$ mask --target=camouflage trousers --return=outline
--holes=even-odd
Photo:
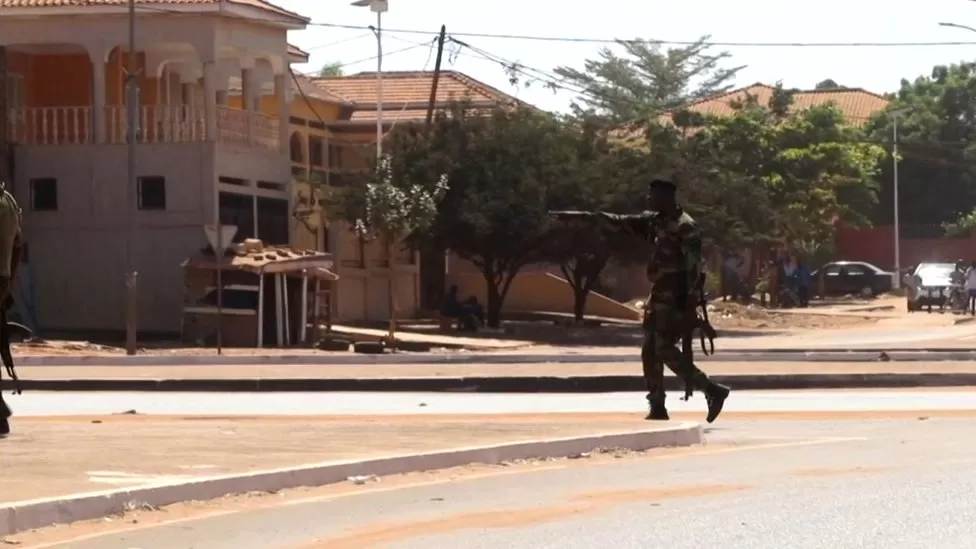
[[[649,302],[645,313],[644,326],[645,334],[641,354],[644,375],[647,391],[647,400],[653,405],[663,405],[666,397],[664,389],[664,366],[668,367],[677,377],[689,383],[698,390],[705,390],[711,383],[707,375],[691,362],[684,359],[679,344],[685,324],[685,312],[678,307],[667,303],[657,303]]]

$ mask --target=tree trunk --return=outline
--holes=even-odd
[[[499,291],[498,285],[493,277],[489,277],[486,273],[486,293],[487,297],[486,312],[486,324],[488,328],[496,329],[500,327],[500,320],[501,310],[503,303],[503,299]]]
[[[574,298],[573,311],[575,320],[580,323],[584,320],[586,304],[590,290],[584,287],[574,288]]]

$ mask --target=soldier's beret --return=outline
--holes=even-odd
[[[676,184],[670,181],[659,179],[655,179],[650,182],[648,186],[648,190],[652,192],[675,193],[676,191]]]

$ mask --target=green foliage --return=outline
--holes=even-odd
[[[386,235],[392,242],[398,242],[416,232],[428,230],[436,219],[439,203],[448,189],[447,175],[441,175],[431,186],[397,177],[394,163],[388,156],[380,159],[374,171],[375,181],[340,189],[333,189],[326,199],[326,207],[333,216],[350,224],[357,235],[365,240],[371,240]]]
[[[342,62],[333,62],[322,66],[319,70],[317,75],[322,78],[331,77],[340,77],[345,75]]]
[[[486,305],[487,321],[490,326],[498,326],[501,307],[515,275],[526,266],[542,259],[550,224],[548,213],[559,185],[570,175],[573,164],[573,139],[566,125],[550,114],[526,107],[495,108],[489,112],[475,111],[461,103],[436,116],[428,135],[415,134],[398,139],[389,149],[395,161],[421,173],[446,173],[451,184],[441,204],[437,217],[426,238],[442,248],[451,250],[477,267],[486,279],[488,301]]]
[[[869,125],[872,140],[891,143],[897,118],[899,157],[899,183],[900,219],[904,237],[938,237],[944,224],[953,224],[976,208],[976,168],[973,163],[976,138],[976,62],[933,67],[931,75],[903,81],[887,112],[879,114]],[[892,163],[889,158],[880,181],[884,182],[878,208],[873,217],[874,223],[893,223],[893,183]]]
[[[554,72],[571,87],[580,91],[580,98],[573,108],[579,114],[590,112],[617,123],[647,120],[666,111],[677,108],[692,100],[706,97],[729,90],[735,76],[744,67],[722,68],[730,56],[727,52],[711,53],[707,35],[690,45],[665,49],[656,41],[639,39],[616,41],[624,55],[619,55],[609,48],[601,49],[597,59],[585,60],[582,71],[571,67],[557,67]]]
[[[646,192],[640,177],[640,156],[633,150],[615,146],[608,137],[607,127],[597,119],[588,118],[571,125],[575,152],[572,170],[558,187],[558,195],[553,202],[559,209],[628,212],[643,203]],[[612,260],[624,264],[646,260],[649,251],[647,242],[643,239],[603,230],[595,223],[555,223],[548,233],[545,259],[558,265],[574,291],[574,313],[577,320],[582,320],[588,295],[599,282],[601,273]]]
[[[952,222],[943,223],[942,226],[945,236],[952,237],[961,237],[970,236],[976,233],[976,208],[973,211],[960,217],[956,220]]]
[[[648,131],[654,146],[651,152],[655,164],[676,174],[676,178],[687,183],[683,198],[693,216],[700,221],[713,243],[723,247],[788,245],[795,250],[815,250],[832,240],[835,223],[838,219],[853,225],[864,224],[876,198],[878,168],[886,153],[881,146],[867,142],[857,128],[847,123],[840,111],[831,105],[792,112],[792,92],[779,87],[768,105],[761,105],[752,97],[738,105],[731,116],[712,117],[696,128],[685,127],[669,128],[653,123]]]

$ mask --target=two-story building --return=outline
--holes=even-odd
[[[125,274],[131,267],[139,272],[140,330],[178,331],[183,297],[180,261],[206,245],[202,226],[217,220],[238,225],[238,238],[257,237],[272,243],[288,243],[292,194],[288,123],[291,80],[289,61],[301,61],[302,52],[288,49],[286,32],[305,28],[308,19],[260,0],[196,0],[192,2],[137,0],[135,49],[129,50],[126,0],[96,0],[80,3],[51,0],[3,0],[0,16],[6,139],[12,146],[12,186],[24,210],[24,229],[36,291],[38,317],[46,329],[118,330],[124,326]],[[127,177],[126,79],[129,60],[134,56],[139,92],[135,183]],[[277,108],[269,113],[260,109],[262,85],[270,84]],[[231,103],[228,91],[233,81],[241,81],[241,101]]]

